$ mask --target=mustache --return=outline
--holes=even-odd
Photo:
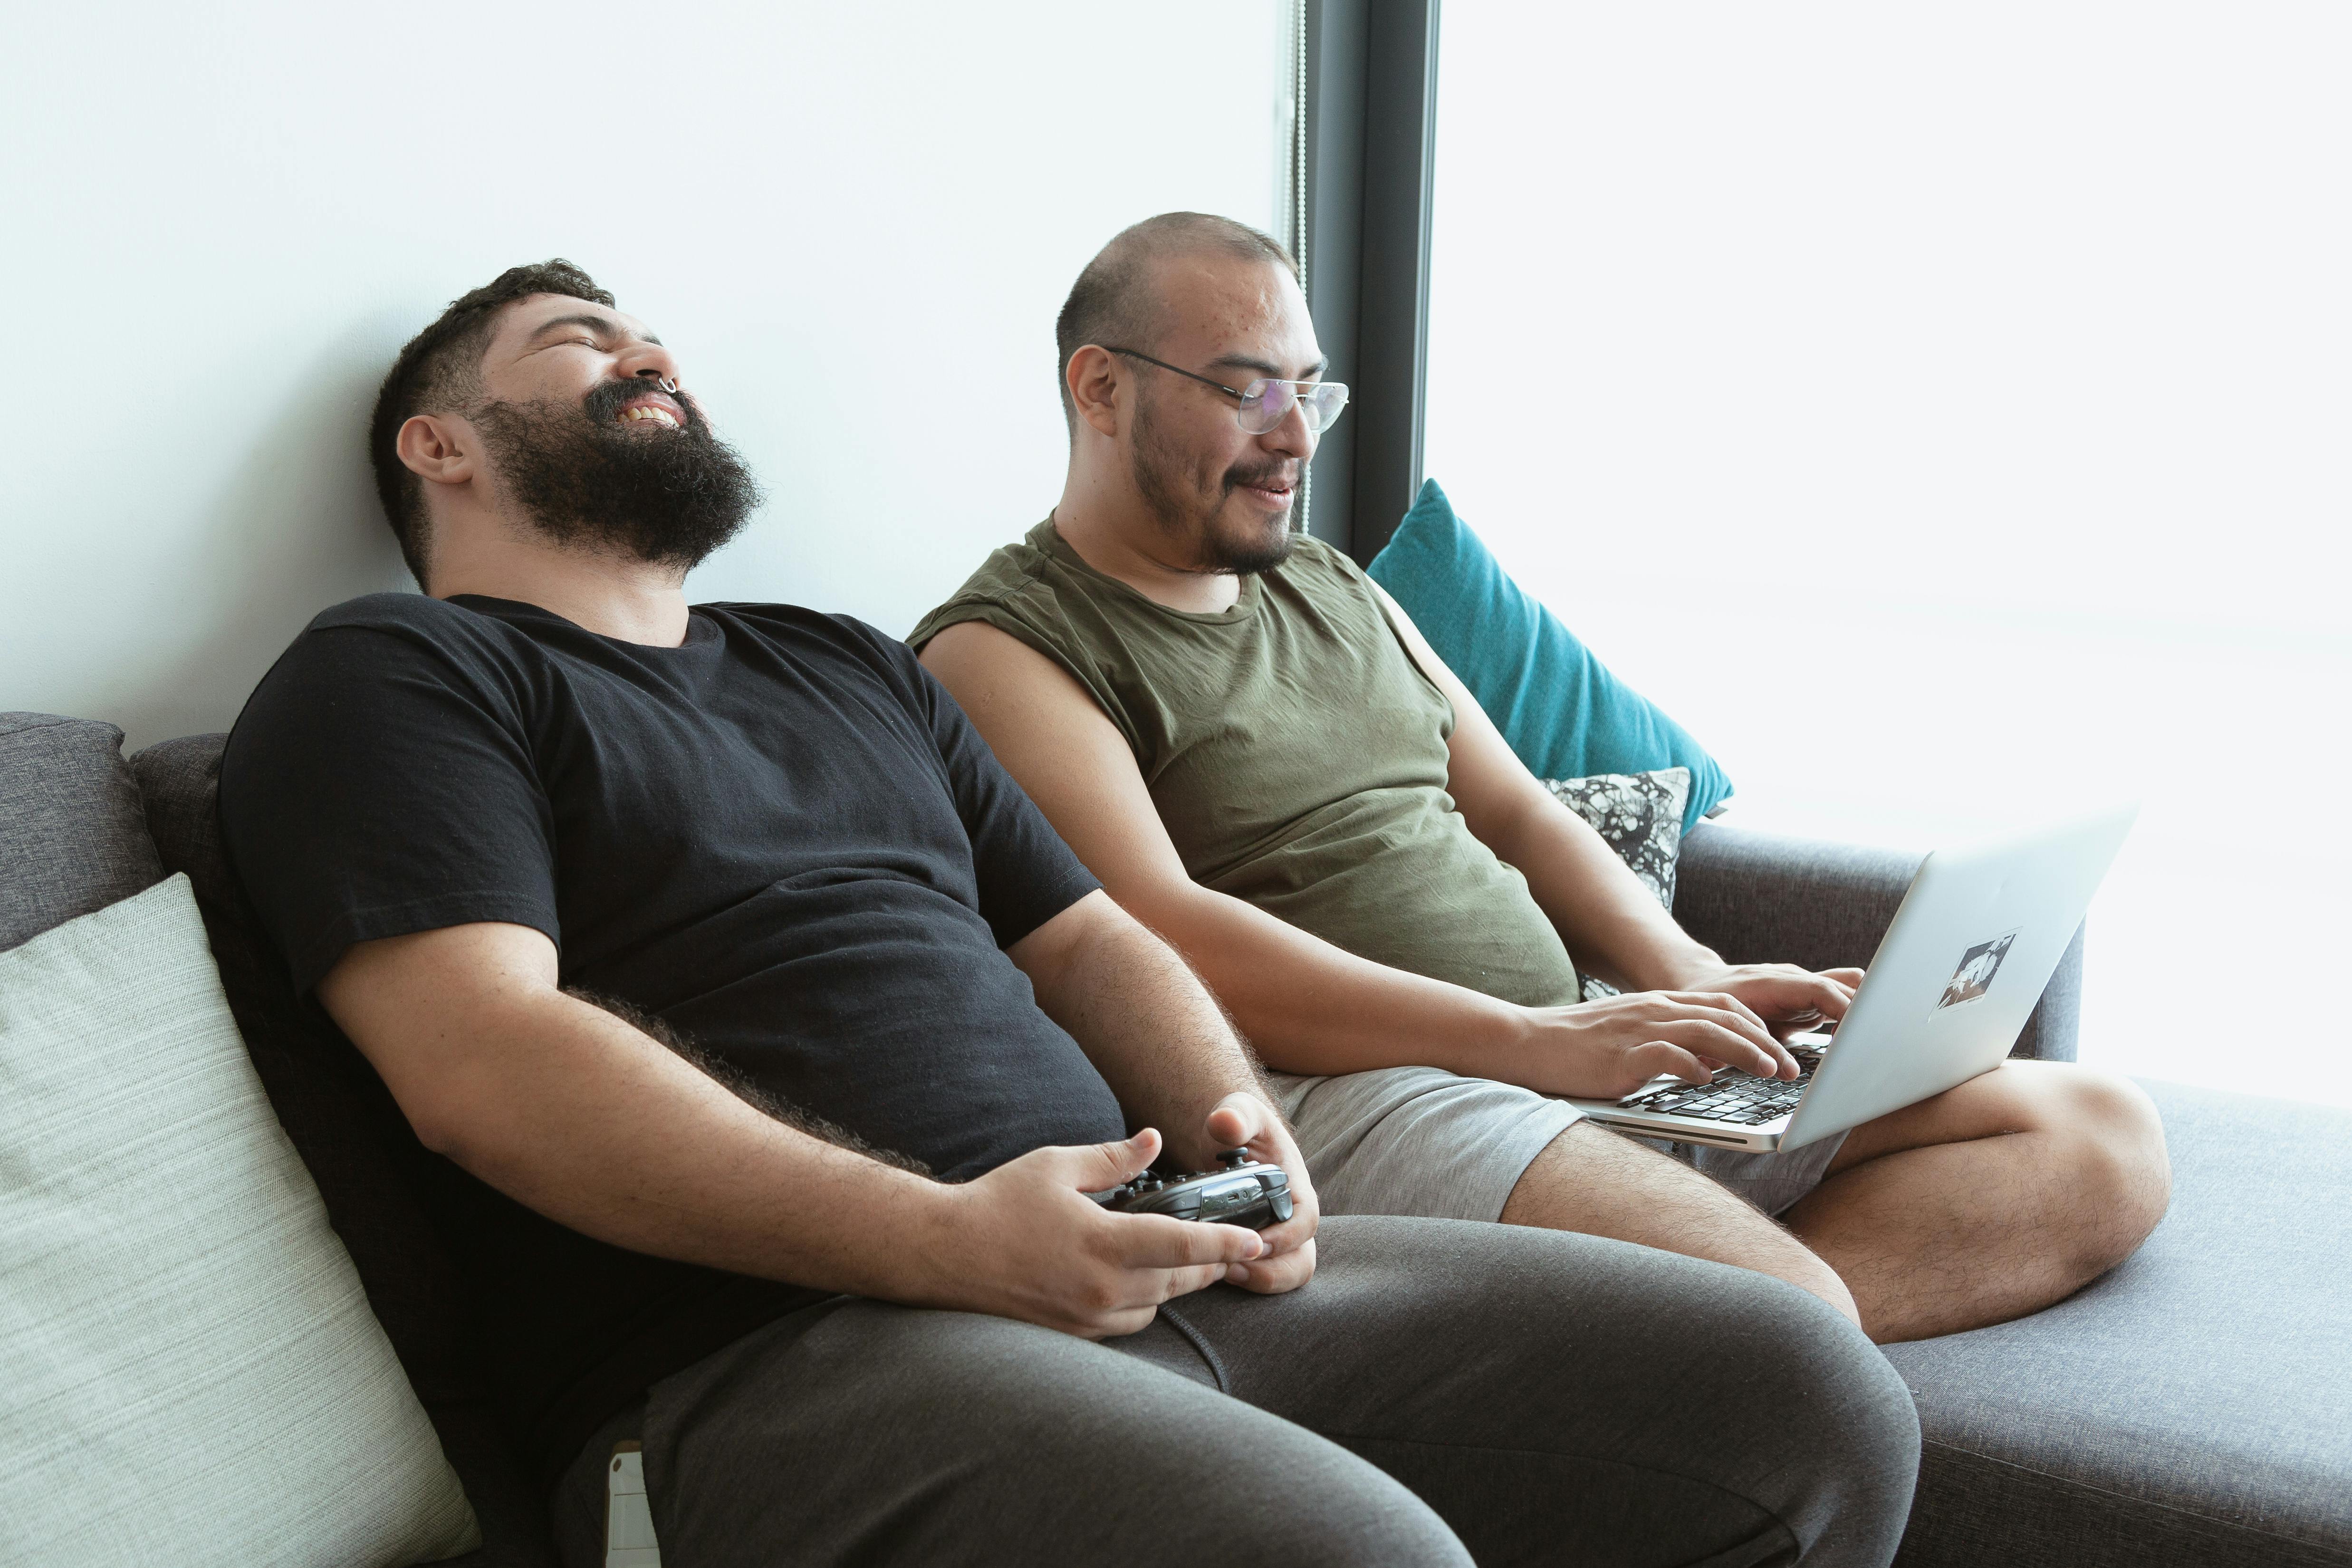
[[[1297,489],[1303,466],[1294,459],[1281,459],[1271,463],[1255,465],[1237,464],[1226,470],[1223,478],[1223,490],[1227,493],[1242,486],[1270,486],[1277,483],[1294,491]]]
[[[608,426],[615,421],[624,406],[633,399],[661,390],[650,378],[637,376],[604,381],[590,390],[583,399],[583,413],[597,426]],[[686,432],[705,436],[709,434],[709,421],[692,397],[682,389],[677,392],[662,394],[679,407],[684,416]]]

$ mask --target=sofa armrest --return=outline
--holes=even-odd
[[[1924,856],[1769,834],[1714,822],[1703,822],[1682,841],[1673,912],[1687,932],[1734,963],[1788,962],[1811,969],[1867,965]],[[2084,955],[2084,932],[2079,928],[2011,1054],[2015,1057],[2066,1061],[2075,1058]]]

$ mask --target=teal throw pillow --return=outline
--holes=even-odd
[[[1691,773],[1684,816],[1685,832],[1731,795],[1733,786],[1723,770],[1685,730],[1617,678],[1544,606],[1510,579],[1470,528],[1457,517],[1436,480],[1429,479],[1389,542],[1369,566],[1370,575],[1395,599],[1480,703],[1517,754],[1538,779],[1571,779],[1685,767]]]

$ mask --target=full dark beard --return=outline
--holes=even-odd
[[[1234,540],[1222,536],[1213,524],[1218,505],[1242,484],[1285,473],[1290,465],[1234,466],[1214,479],[1201,467],[1188,468],[1183,454],[1162,436],[1149,396],[1139,399],[1134,430],[1131,470],[1139,492],[1166,534],[1178,539],[1191,535],[1199,557],[1198,570],[1205,574],[1257,574],[1282,564],[1296,549],[1297,538],[1286,521],[1270,535],[1253,540]],[[1216,505],[1202,507],[1193,497],[1213,488],[1219,499]]]
[[[653,564],[688,570],[739,533],[764,497],[740,455],[715,437],[697,405],[682,394],[675,396],[687,419],[682,428],[618,420],[621,406],[647,390],[642,380],[621,380],[601,384],[578,405],[490,403],[468,413],[483,434],[496,476],[539,531],[563,545],[623,555]]]

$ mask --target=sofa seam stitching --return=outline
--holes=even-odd
[[[92,722],[91,721],[63,717],[41,715],[42,721],[16,726],[4,732],[7,734],[22,734],[35,732],[42,729],[65,727],[72,724]]]
[[[1923,1439],[1923,1447],[1931,1447],[2001,1466],[2070,1487],[2079,1488],[2136,1507],[2157,1509],[2226,1529],[2241,1531],[2310,1550],[2327,1551],[2327,1547],[2262,1526],[2232,1521],[2158,1500],[2140,1498],[2041,1468],[1937,1439]]]

